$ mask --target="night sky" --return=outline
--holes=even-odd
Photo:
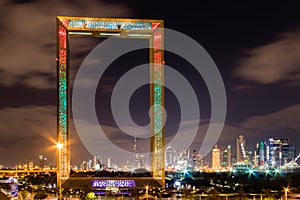
[[[37,1],[10,1],[0,0],[0,103],[0,165],[11,166],[29,159],[36,162],[40,154],[45,155],[52,164],[55,159],[54,141],[56,137],[56,15],[103,17],[124,17],[131,18],[164,19],[165,27],[184,33],[195,40],[204,47],[216,64],[223,78],[227,97],[227,111],[225,125],[218,143],[221,147],[230,144],[235,148],[235,138],[242,134],[246,137],[248,149],[254,149],[255,144],[270,137],[288,137],[291,144],[296,145],[298,154],[300,147],[300,32],[300,22],[299,3],[292,1],[271,4],[259,2],[221,3],[204,3],[198,2],[199,6],[187,1],[166,1],[162,4],[159,0],[149,1],[98,1],[94,0],[82,1]],[[99,120],[108,132],[116,133],[113,121],[106,110],[109,103],[109,94],[119,77],[132,67],[148,61],[148,51],[141,51],[134,55],[130,55],[115,62],[102,80],[106,90],[98,92],[96,98],[104,100],[96,106],[98,112],[107,114],[105,118]],[[201,77],[194,74],[192,67],[178,56],[166,53],[165,60],[167,64],[175,68],[189,80],[198,96],[201,110],[201,122],[199,126],[199,133],[191,147],[198,150],[210,117],[210,102],[206,87]],[[146,86],[139,89],[132,98],[130,106],[133,118],[138,125],[145,125],[149,122],[148,111],[148,86]],[[72,77],[76,76],[76,68],[80,65],[84,58],[101,40],[73,38],[71,42]],[[166,110],[170,112],[166,127],[166,136],[171,137],[176,131],[176,123],[178,123],[178,103],[172,92],[166,91]],[[71,163],[77,164],[92,157],[81,143],[76,132],[71,132]],[[120,63],[125,66],[122,70],[115,70]],[[131,149],[134,144],[126,143],[127,147]],[[142,152],[142,147],[138,146]]]

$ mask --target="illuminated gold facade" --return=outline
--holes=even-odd
[[[151,155],[151,170],[153,173],[153,178],[159,181],[164,187],[165,181],[164,156],[164,139],[163,120],[164,92],[163,65],[164,61],[163,48],[163,20],[157,20],[130,19],[114,18],[101,18],[79,17],[57,16],[57,77],[58,96],[57,109],[57,142],[63,147],[59,150],[57,162],[59,167],[58,180],[64,181],[69,178],[70,168],[69,126],[70,110],[69,71],[71,66],[69,66],[69,37],[73,35],[81,35],[93,37],[108,37],[120,35],[120,37],[133,38],[139,37],[143,34],[149,39],[150,47],[150,95],[151,117],[151,137],[150,141]]]

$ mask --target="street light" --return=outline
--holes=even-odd
[[[146,189],[146,199],[148,200],[148,192],[149,186],[147,184]]]
[[[63,144],[59,143],[58,142],[56,146],[58,151],[57,168],[57,179],[59,190],[59,200],[62,200],[62,194],[61,179],[61,149],[63,148]]]
[[[287,200],[287,193],[289,192],[289,188],[287,187],[288,188],[284,188],[285,196],[285,200]]]

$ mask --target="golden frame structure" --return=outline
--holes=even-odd
[[[62,144],[62,148],[57,150],[59,153],[57,160],[58,167],[57,180],[59,184],[69,178],[70,168],[69,124],[70,112],[70,107],[69,72],[70,67],[69,60],[69,37],[72,35],[94,37],[106,37],[117,36],[131,38],[148,38],[150,45],[150,85],[151,131],[150,129],[151,171],[154,179],[158,180],[164,188],[165,183],[164,150],[163,105],[164,107],[164,71],[163,66],[164,62],[163,45],[163,20],[128,19],[118,18],[101,18],[81,17],[57,16],[57,77],[57,95],[58,99],[57,106],[57,140],[58,144]]]

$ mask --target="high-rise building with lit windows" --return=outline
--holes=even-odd
[[[47,158],[45,156],[41,155],[39,155],[39,168],[46,168],[47,166]]]
[[[237,153],[237,162],[248,162],[248,153],[246,143],[246,141],[243,135],[241,135],[236,139]]]
[[[220,154],[220,150],[217,146],[216,144],[212,151],[212,169],[215,169],[216,170],[220,168],[221,166],[220,160],[221,161],[220,157],[221,159]]]
[[[172,146],[168,146],[165,151],[165,165],[167,169],[169,165],[170,167],[173,163],[173,155]]]
[[[295,159],[296,155],[296,150],[295,146],[289,145],[288,142],[288,138],[270,138],[266,140],[266,160],[267,164],[271,167],[280,167],[284,166],[289,162]]]
[[[265,163],[265,145],[263,141],[260,141],[259,146],[259,165],[264,165]]]
[[[192,166],[194,170],[198,170],[201,166],[202,168],[204,164],[204,159],[203,155],[199,153],[196,149],[193,149],[192,158]]]
[[[231,145],[226,146],[228,147],[222,148],[221,155],[220,154],[221,158],[221,167],[223,167],[230,168],[231,166],[232,161],[231,156],[232,158],[231,151]]]

